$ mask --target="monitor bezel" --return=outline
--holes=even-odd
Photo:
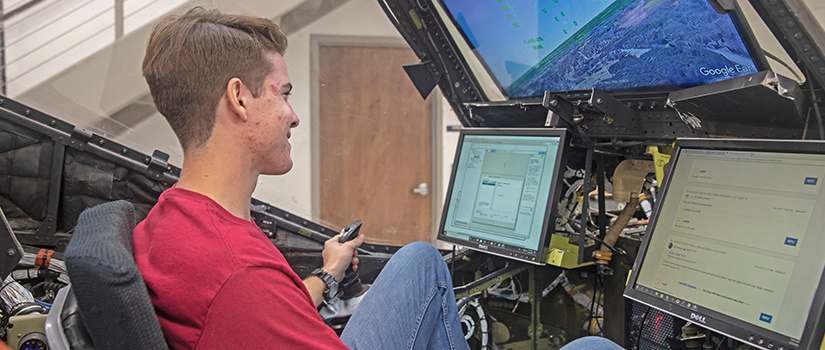
[[[567,153],[568,130],[559,128],[462,128],[460,132],[447,189],[436,239],[442,241],[490,254],[533,264],[544,266],[548,250],[550,231],[555,229],[555,220]],[[554,166],[554,173],[551,180],[550,189],[538,246],[535,253],[526,258],[511,255],[511,251],[452,237],[446,236],[444,232],[457,171],[464,141],[467,135],[494,136],[516,136],[559,137],[559,146],[557,150]],[[536,258],[534,262],[530,257]]]
[[[818,348],[825,332],[825,309],[825,268],[821,275],[808,315],[799,344],[792,344],[789,337],[711,310],[704,310],[700,313],[649,295],[636,289],[638,274],[652,238],[652,233],[657,224],[662,202],[661,200],[654,205],[654,209],[625,288],[624,296],[631,299],[674,316],[746,343],[758,348],[769,350],[768,342],[774,342],[774,348],[784,345],[786,349],[809,349]],[[686,149],[797,153],[804,154],[825,154],[825,141],[734,139],[701,139],[677,139],[672,153],[671,162],[678,162],[681,152]],[[670,163],[660,188],[661,198],[666,198],[676,163]],[[759,337],[767,339],[762,345],[758,344]],[[749,339],[751,335],[757,336],[754,340]],[[701,322],[698,318],[702,318],[706,322]]]
[[[473,47],[463,28],[458,23],[454,15],[447,7],[443,0],[432,0],[444,15],[460,38],[467,46],[471,53],[467,53],[461,50],[457,52],[465,57],[472,55],[484,69],[484,73],[487,74],[498,90],[508,101],[527,100],[541,98],[543,94],[532,96],[522,96],[516,97],[510,96],[501,84],[499,80],[480,53]],[[736,10],[723,14],[730,17],[733,25],[758,71],[771,69],[767,59],[739,5],[736,3]],[[651,87],[643,87],[615,90],[610,90],[611,93],[628,94],[640,93],[644,94],[655,93],[668,93],[673,91],[707,84],[687,84],[685,85],[666,85]],[[557,93],[585,93],[591,90],[563,90],[561,91],[550,91]],[[471,70],[475,75],[480,73]],[[455,42],[459,38],[453,38]]]

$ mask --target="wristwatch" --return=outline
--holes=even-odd
[[[325,271],[321,268],[318,268],[312,271],[311,275],[319,277],[326,285],[323,294],[325,300],[330,300],[337,296],[340,290],[339,285],[336,279],[331,275]]]

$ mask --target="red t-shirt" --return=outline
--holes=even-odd
[[[196,349],[278,348],[289,349],[346,349],[332,329],[323,323],[304,284],[290,267],[283,256],[256,225],[233,215],[211,199],[198,193],[176,188],[172,188],[164,192],[145,220],[136,227],[133,233],[134,254],[137,265],[145,281],[160,324],[168,344],[174,349]]]

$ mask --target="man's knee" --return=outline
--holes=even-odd
[[[439,268],[446,266],[443,258],[440,252],[430,243],[420,241],[407,244],[394,254],[391,261],[398,263],[406,264],[423,267],[429,265]]]
[[[593,336],[587,336],[589,337],[580,338],[564,346],[561,350],[621,350],[622,348],[613,342],[605,338]]]
[[[401,248],[394,256],[404,259],[424,260],[427,259],[438,259],[444,261],[440,253],[432,244],[421,241],[416,241],[408,244]]]

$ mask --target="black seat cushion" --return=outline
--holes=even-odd
[[[80,215],[71,240],[65,251],[65,260],[75,295],[87,327],[97,349],[168,349],[165,342],[145,285],[135,263],[132,250],[131,233],[135,226],[135,209],[128,201],[116,201],[102,204],[86,210]]]

